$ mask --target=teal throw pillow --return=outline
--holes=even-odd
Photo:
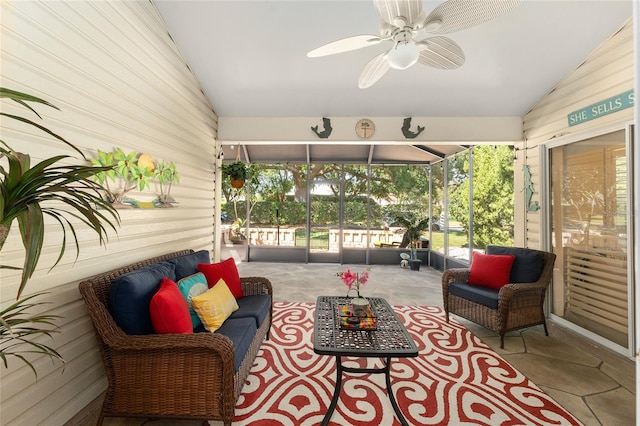
[[[181,279],[177,283],[179,289],[186,301],[188,306],[191,319],[194,329],[201,325],[202,323],[198,315],[192,305],[192,298],[205,292],[209,289],[205,275],[201,273],[197,273]]]

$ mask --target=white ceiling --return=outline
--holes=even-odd
[[[358,76],[369,59],[389,48],[386,44],[320,58],[306,58],[308,51],[337,39],[360,34],[378,34],[380,18],[372,1],[272,1],[198,1],[154,0],[171,34],[219,117],[317,117],[522,116],[541,98],[632,16],[632,0],[578,1],[526,0],[514,10],[493,20],[468,29],[447,35],[463,48],[467,62],[457,70],[436,70],[418,63],[406,70],[391,70],[369,89],[358,89]],[[442,1],[423,1],[423,7],[428,13]]]

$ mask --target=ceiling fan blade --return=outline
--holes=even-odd
[[[444,34],[463,30],[490,20],[495,18],[517,7],[523,0],[492,0],[488,1],[472,0],[448,0],[435,8],[427,17],[424,22],[424,26],[430,34]]]
[[[465,55],[460,46],[448,37],[438,36],[426,39],[416,43],[421,50],[419,54],[418,61],[420,63],[437,69],[450,70],[458,68],[464,64],[465,60]]]
[[[359,78],[358,85],[361,89],[367,88],[371,86],[376,82],[388,71],[390,67],[389,63],[386,58],[387,52],[385,52],[379,55],[378,55],[371,60],[364,68]]]
[[[424,15],[421,16],[422,12],[422,0],[374,0],[374,3],[382,19],[385,23],[395,26],[399,26],[394,22],[396,17],[404,17],[406,25],[412,25],[420,17],[424,18]]]
[[[357,35],[338,40],[324,45],[313,50],[307,53],[307,57],[320,57],[355,50],[366,47],[376,45],[385,39],[375,35]]]

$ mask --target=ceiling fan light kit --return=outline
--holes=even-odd
[[[397,32],[393,37],[394,43],[394,47],[390,49],[385,57],[389,64],[392,68],[401,70],[406,69],[415,64],[418,60],[420,50],[413,40],[412,35],[410,30],[403,29]],[[400,18],[399,21],[404,22],[404,18]]]
[[[402,70],[409,68],[417,62],[437,69],[452,70],[464,65],[465,56],[461,47],[449,37],[439,36],[423,38],[425,33],[438,34],[450,33],[463,30],[490,20],[510,11],[520,4],[523,0],[482,1],[478,0],[448,0],[438,6],[428,15],[422,10],[422,0],[373,0],[381,19],[380,35],[360,35],[349,37],[326,44],[309,52],[307,57],[320,57],[355,50],[389,41],[393,43],[389,50],[378,55],[368,62],[361,73],[357,85],[363,89],[372,86],[391,68]]]
[[[396,46],[387,53],[386,58],[388,61],[391,68],[402,70],[407,69],[418,61],[419,53],[418,46],[412,42],[401,42],[396,44]]]

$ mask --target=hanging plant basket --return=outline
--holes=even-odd
[[[230,181],[231,186],[234,188],[239,189],[243,187],[245,182],[244,180],[240,180],[231,178]]]
[[[234,188],[238,189],[243,187],[248,176],[247,166],[241,161],[237,159],[234,163],[222,165],[222,171],[224,175],[229,176],[231,185]]]

